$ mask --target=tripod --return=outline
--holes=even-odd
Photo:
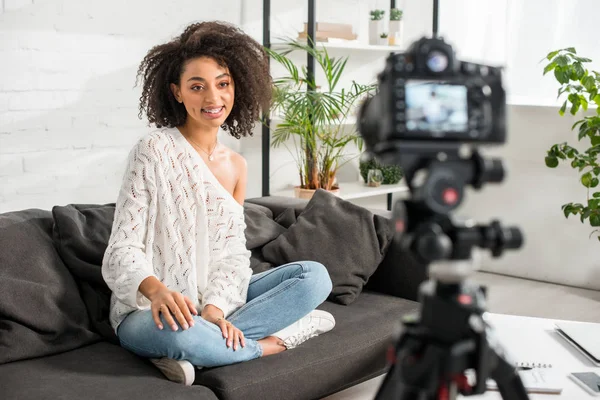
[[[486,381],[489,377],[495,380],[504,400],[527,400],[528,396],[514,365],[508,359],[484,318],[485,306],[485,289],[466,280],[471,271],[470,262],[472,247],[489,248],[494,256],[499,256],[505,249],[522,247],[522,237],[518,228],[503,228],[497,220],[488,225],[471,225],[459,226],[453,222],[447,214],[434,212],[422,202],[408,201],[397,201],[394,210],[397,231],[402,234],[401,243],[425,263],[429,263],[429,279],[420,286],[421,312],[403,319],[403,331],[389,356],[390,368],[376,396],[376,400],[398,399],[403,400],[454,400],[459,393],[466,396],[484,393],[486,389]],[[475,382],[470,382],[466,374],[467,370],[474,373]],[[410,215],[414,224],[406,220],[406,215]]]

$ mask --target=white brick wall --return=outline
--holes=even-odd
[[[218,19],[240,24],[240,0],[226,0],[213,3],[208,7],[202,2],[191,0],[130,0],[126,1],[58,0],[0,0],[0,212],[23,209],[31,207],[48,209],[57,204],[114,202],[120,185],[126,156],[136,139],[147,132],[146,122],[137,118],[140,89],[134,87],[137,68],[147,49],[179,33],[189,23],[199,20]]]

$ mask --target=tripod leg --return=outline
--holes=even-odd
[[[394,352],[390,356],[391,360],[389,360],[391,365],[376,395],[375,400],[401,399],[404,400],[418,400],[419,391],[411,392],[406,386],[403,381],[402,368],[398,363],[406,341],[406,337],[403,333],[399,339],[394,349],[389,349]]]
[[[439,383],[439,367],[438,362],[441,358],[439,349],[427,344],[427,340],[410,333],[415,327],[405,326],[405,331],[400,337],[394,350],[394,355],[390,361],[391,365],[376,395],[375,400],[433,400],[437,399]]]
[[[508,400],[528,400],[529,398],[526,390],[514,365],[513,365],[500,355],[504,352],[497,352],[496,349],[490,349],[492,357],[496,357],[495,367],[490,372],[490,377],[496,381],[498,388],[503,399]]]
[[[422,398],[419,390],[412,390],[406,387],[401,376],[401,368],[398,364],[393,364],[387,373],[387,374],[376,395],[375,400],[388,400],[392,399],[397,400],[418,400]]]

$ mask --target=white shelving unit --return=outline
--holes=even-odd
[[[341,123],[338,125],[355,125],[357,121],[357,120],[356,116],[349,116]],[[284,120],[281,117],[277,116],[273,116],[271,119],[271,124],[274,128],[275,127]]]
[[[409,189],[406,185],[403,180],[397,184],[383,185],[376,187],[368,187],[363,181],[349,182],[339,182],[340,190],[338,196],[344,200],[348,200],[364,198],[375,196],[384,195],[388,195],[388,209],[391,209],[391,198],[394,193],[407,193]],[[271,194],[274,196],[295,197],[293,188],[282,190]]]
[[[401,46],[378,45],[372,45],[366,44],[356,41],[351,41],[343,42],[339,42],[316,42],[315,45],[322,48],[326,48],[328,50],[350,50],[365,51],[390,52],[403,52],[404,50]],[[283,49],[286,45],[282,42],[271,43],[271,47],[275,50]]]

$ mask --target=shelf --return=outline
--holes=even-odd
[[[372,187],[366,186],[364,182],[360,181],[355,182],[340,182],[339,184],[340,188],[339,197],[346,200],[363,198],[394,193],[403,193],[408,192],[408,188],[402,180],[399,184],[386,185],[382,185],[378,187]],[[294,197],[294,189],[292,188],[270,194],[274,196]]]
[[[354,116],[350,116],[346,118],[345,118],[344,122],[339,124],[344,126],[351,125],[355,125],[358,119]],[[281,117],[275,116],[271,118],[271,124],[276,126],[281,122],[284,120]]]
[[[315,44],[319,47],[325,48],[328,50],[336,50],[340,49],[347,50],[374,51],[381,52],[401,52],[405,50],[400,46],[378,45],[371,45],[356,41],[348,41],[346,42],[318,42]],[[285,43],[281,42],[271,44],[271,48],[276,50],[286,48]]]

